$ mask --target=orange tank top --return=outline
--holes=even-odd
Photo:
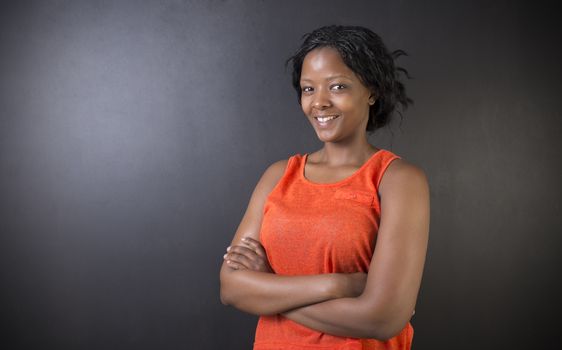
[[[380,204],[377,190],[383,174],[390,163],[400,157],[389,151],[380,149],[352,175],[338,182],[325,184],[311,182],[304,175],[304,167],[308,154],[303,155],[297,154],[289,158],[285,173],[267,197],[260,234],[260,241],[266,250],[270,264],[276,274],[291,275],[368,272],[373,253],[380,220]],[[280,315],[260,317],[256,329],[254,350],[338,349],[343,350],[387,349],[398,350],[410,349],[414,331],[410,323],[395,337],[387,341],[336,336],[310,329]]]

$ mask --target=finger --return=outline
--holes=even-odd
[[[252,263],[252,259],[242,254],[239,254],[231,250],[231,251],[223,255],[223,259],[227,262],[231,261],[236,263],[242,265],[247,268],[250,268],[250,264]]]
[[[232,252],[227,253],[225,258],[227,261],[232,261],[241,265],[249,269],[252,269],[253,264],[253,260],[244,255],[235,253],[235,252],[230,251]]]
[[[238,270],[243,270],[247,269],[246,267],[238,263],[233,261],[227,260],[226,262],[228,266],[229,267]]]
[[[247,256],[249,258],[255,259],[258,255],[257,254],[254,250],[244,246],[238,245],[234,245],[236,246],[231,246],[229,250],[228,249],[228,253],[235,253]]]
[[[256,271],[262,271],[267,272],[272,270],[267,257],[265,254],[263,256],[257,253],[249,247],[245,247],[241,245],[234,245],[227,248],[228,254],[232,253],[236,253],[244,256],[249,259],[249,261],[241,259],[239,262],[245,265],[248,269]]]
[[[260,242],[249,237],[245,237],[241,239],[243,243],[251,247],[255,252],[257,254],[263,258],[267,257],[265,250],[263,246]]]

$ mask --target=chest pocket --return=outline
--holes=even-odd
[[[335,191],[334,197],[335,199],[344,200],[348,200],[352,203],[360,204],[368,206],[373,206],[374,200],[374,196],[372,192],[362,190],[358,190],[350,188],[341,188]]]

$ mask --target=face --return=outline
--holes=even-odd
[[[369,108],[375,101],[374,95],[362,83],[352,70],[346,66],[337,50],[329,47],[325,47],[312,50],[306,55],[303,62],[300,82],[301,88],[301,105],[304,113],[315,130],[320,140],[324,142],[341,142],[360,137],[365,137],[369,113]]]

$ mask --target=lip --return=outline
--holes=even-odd
[[[333,114],[331,115],[317,115],[313,116],[314,122],[319,128],[328,128],[330,127],[339,119],[340,115]],[[335,116],[336,118],[330,120],[325,122],[321,122],[316,118],[330,117],[332,116]]]

